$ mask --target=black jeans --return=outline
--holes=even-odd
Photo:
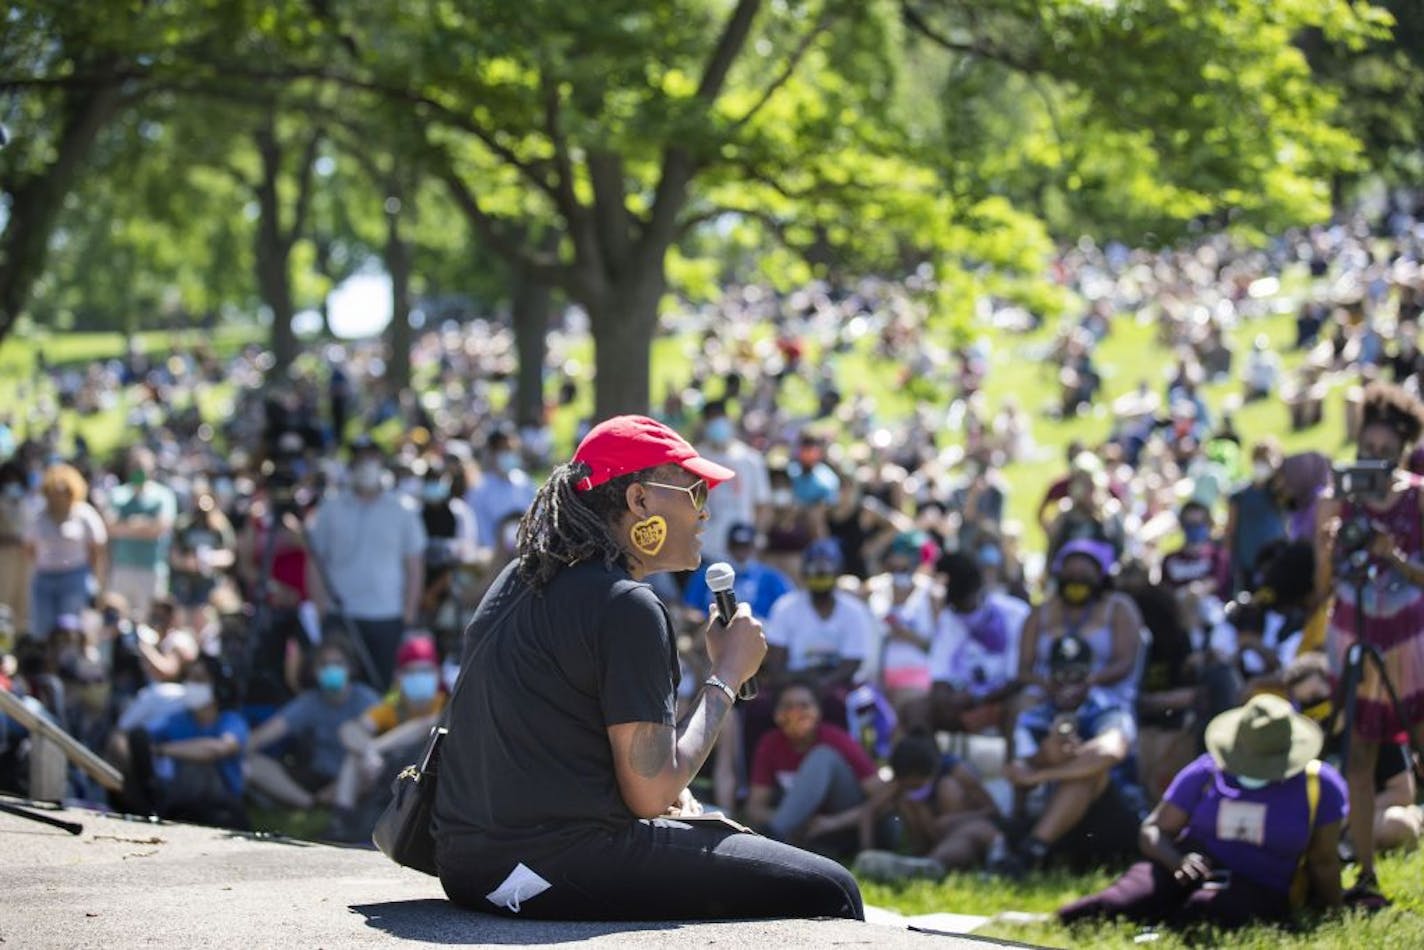
[[[618,832],[597,833],[553,855],[522,862],[552,886],[540,893],[510,904],[496,904],[485,896],[496,890],[520,859],[511,859],[492,876],[489,852],[472,846],[467,853],[453,841],[441,849],[440,879],[450,901],[470,909],[509,916],[570,920],[683,920],[782,917],[834,917],[864,919],[862,901],[855,879],[838,863],[777,841],[717,825],[696,824],[661,818],[634,822]]]

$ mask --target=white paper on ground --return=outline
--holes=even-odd
[[[496,906],[503,907],[514,913],[520,913],[522,902],[534,897],[550,888],[551,884],[521,862],[514,869],[498,888],[488,894],[487,899]]]

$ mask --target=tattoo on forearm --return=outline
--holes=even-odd
[[[687,764],[689,777],[695,774],[702,766],[715,744],[720,733],[722,724],[732,707],[731,702],[720,689],[703,689],[701,695],[701,701],[695,705],[692,714],[679,730],[678,743],[679,757],[688,760]]]
[[[668,741],[667,727],[653,723],[640,723],[633,737],[631,748],[631,763],[636,773],[645,778],[651,778],[663,772],[671,759],[674,745]]]

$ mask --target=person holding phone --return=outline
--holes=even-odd
[[[1318,760],[1325,739],[1320,728],[1279,696],[1260,693],[1243,706],[1220,714],[1209,723],[1205,736],[1206,752],[1176,775],[1163,798],[1140,826],[1139,844],[1144,857],[1105,890],[1070,903],[1057,912],[1064,924],[1111,916],[1181,928],[1201,924],[1227,928],[1288,919],[1293,909],[1292,890],[1298,875],[1305,875],[1302,889],[1312,904],[1327,909],[1342,905],[1338,846],[1341,824],[1349,812],[1344,778],[1331,766]]]

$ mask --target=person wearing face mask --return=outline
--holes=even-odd
[[[827,721],[845,726],[845,699],[875,637],[875,618],[860,597],[837,586],[844,563],[838,544],[830,538],[811,543],[804,553],[802,573],[803,589],[786,594],[775,603],[767,622],[768,653],[764,667],[764,681],[774,685],[794,675],[814,686]]]
[[[737,428],[724,400],[708,400],[702,407],[702,438],[695,444],[702,456],[735,472],[737,476],[722,486],[714,505],[710,506],[708,523],[705,532],[710,544],[704,552],[704,563],[727,559],[731,552],[724,542],[735,524],[750,524],[756,530],[764,530],[768,524],[771,490],[767,465],[763,455],[753,450],[738,437]]]
[[[455,605],[451,595],[456,571],[475,560],[477,533],[474,515],[463,499],[452,494],[451,477],[441,460],[433,459],[428,461],[418,460],[414,467],[421,477],[419,482],[420,514],[427,540],[424,561],[425,568],[421,612],[429,626],[446,631],[459,624],[459,620],[442,617],[442,606],[451,605],[443,611],[447,615],[453,612]]]
[[[1067,634],[1080,637],[1089,644],[1096,662],[1088,682],[1113,696],[1124,709],[1135,710],[1140,677],[1145,659],[1143,622],[1132,599],[1112,589],[1111,572],[1114,562],[1111,547],[1099,541],[1075,540],[1062,547],[1050,565],[1054,583],[1051,593],[1036,607],[1024,625],[1018,655],[1018,680],[1029,687],[1046,685],[1049,657],[1056,641]]]
[[[1358,445],[1359,459],[1389,462],[1392,479],[1378,495],[1322,498],[1317,507],[1315,591],[1334,591],[1327,635],[1327,652],[1338,675],[1344,672],[1347,654],[1357,638],[1378,650],[1399,702],[1397,714],[1374,664],[1365,662],[1357,694],[1347,773],[1353,802],[1373,799],[1373,777],[1380,746],[1402,731],[1410,734],[1416,744],[1424,743],[1424,483],[1401,468],[1424,430],[1424,404],[1406,389],[1378,382],[1366,389]],[[1350,835],[1360,870],[1349,897],[1372,900],[1379,897],[1373,862],[1372,823],[1362,821],[1351,824]],[[1340,525],[1350,523],[1369,525],[1359,577],[1341,568]]]
[[[124,595],[135,613],[145,614],[155,598],[167,595],[169,588],[169,551],[177,514],[177,501],[173,490],[155,477],[156,461],[152,451],[136,446],[127,453],[127,481],[110,492],[106,517],[110,543],[111,564],[108,587]]]
[[[23,542],[35,514],[33,499],[26,484],[26,476],[23,467],[13,460],[8,460],[0,465],[0,603],[10,606],[12,624],[19,630],[28,630],[28,611],[30,588],[28,566],[26,562]]]
[[[341,726],[339,734],[346,753],[337,780],[327,838],[340,841],[368,840],[376,815],[361,807],[369,792],[385,788],[398,771],[418,756],[421,746],[444,708],[446,698],[440,684],[439,658],[434,637],[419,634],[408,637],[397,652],[396,689],[377,705]]]
[[[1268,921],[1285,922],[1305,900],[1319,909],[1340,908],[1342,901],[1338,844],[1341,825],[1351,811],[1343,777],[1330,765],[1319,760],[1324,738],[1319,726],[1292,710],[1288,700],[1265,693],[1212,719],[1206,730],[1206,752],[1177,774],[1161,801],[1142,824],[1138,842],[1144,858],[1105,890],[1065,905],[1057,914],[1065,924],[1111,916],[1184,928],[1202,924],[1227,929]]]
[[[362,674],[376,676],[372,686],[384,690],[390,683],[397,648],[404,632],[417,626],[423,591],[427,539],[424,525],[412,500],[387,489],[383,451],[370,440],[364,438],[353,444],[349,491],[327,495],[313,516],[306,535],[309,549],[307,587],[319,612],[326,617],[325,629],[359,637],[375,668]]]
[[[511,514],[524,514],[533,502],[537,488],[523,469],[519,438],[514,429],[502,426],[494,430],[487,439],[485,449],[485,466],[478,481],[469,489],[465,499],[475,516],[480,548],[491,549],[497,544],[497,527]]]
[[[1003,725],[1006,711],[1005,702],[1017,692],[1015,657],[1022,631],[1032,607],[1014,596],[986,589],[983,566],[972,556],[961,551],[943,554],[934,566],[943,583],[944,605],[938,612],[929,663],[932,684],[928,706],[906,720],[953,732],[977,733]]]
[[[140,814],[156,814],[163,818],[237,828],[249,827],[241,797],[244,793],[243,753],[249,741],[248,725],[236,709],[240,701],[235,675],[223,660],[205,655],[189,663],[183,674],[184,708],[148,729],[137,729],[120,738],[116,756],[125,775],[124,804]]]
[[[327,636],[313,656],[314,686],[287,703],[252,733],[247,760],[248,776],[253,786],[285,806],[304,810],[331,803],[336,793],[336,781],[347,752],[340,735],[343,726],[365,714],[381,700],[367,684],[353,681],[350,647],[335,635]],[[281,760],[267,751],[289,735],[294,741],[288,744]]]
[[[1273,440],[1266,439],[1256,444],[1252,451],[1251,481],[1229,497],[1227,521],[1222,540],[1229,563],[1232,587],[1227,593],[1228,599],[1247,586],[1260,551],[1268,544],[1285,536],[1285,521],[1279,500],[1271,488],[1281,461],[1281,452]]]
[[[1219,600],[1226,599],[1226,589],[1229,585],[1229,562],[1225,551],[1215,543],[1210,509],[1203,503],[1193,500],[1183,505],[1178,515],[1183,538],[1183,546],[1164,555],[1161,566],[1161,576],[1164,583],[1176,590],[1190,586]]]
[[[723,546],[726,552],[725,560],[735,571],[734,591],[739,602],[748,604],[753,617],[762,620],[766,619],[775,603],[785,594],[795,589],[795,585],[784,573],[762,562],[757,555],[757,530],[751,523],[733,523],[728,531]],[[710,614],[714,599],[706,583],[706,569],[711,559],[704,554],[703,565],[689,579],[683,595],[683,602],[694,614],[694,618],[700,621]]]
[[[909,703],[925,699],[930,692],[931,677],[929,652],[935,629],[935,610],[932,579],[919,569],[928,541],[925,532],[912,531],[896,534],[882,561],[884,572],[868,579],[864,586],[864,597],[877,622],[865,661],[857,675],[858,680],[882,688],[894,707],[899,711]]]
[[[1053,642],[1048,658],[1044,700],[1020,713],[1013,729],[1013,758],[1005,767],[1004,776],[1016,789],[1016,805],[1003,839],[993,844],[989,871],[1011,877],[1055,863],[1064,863],[1079,869],[1098,866],[1135,850],[1133,833],[1145,810],[1145,797],[1136,779],[1136,721],[1132,708],[1090,682],[1095,653],[1085,639],[1069,633]]]

